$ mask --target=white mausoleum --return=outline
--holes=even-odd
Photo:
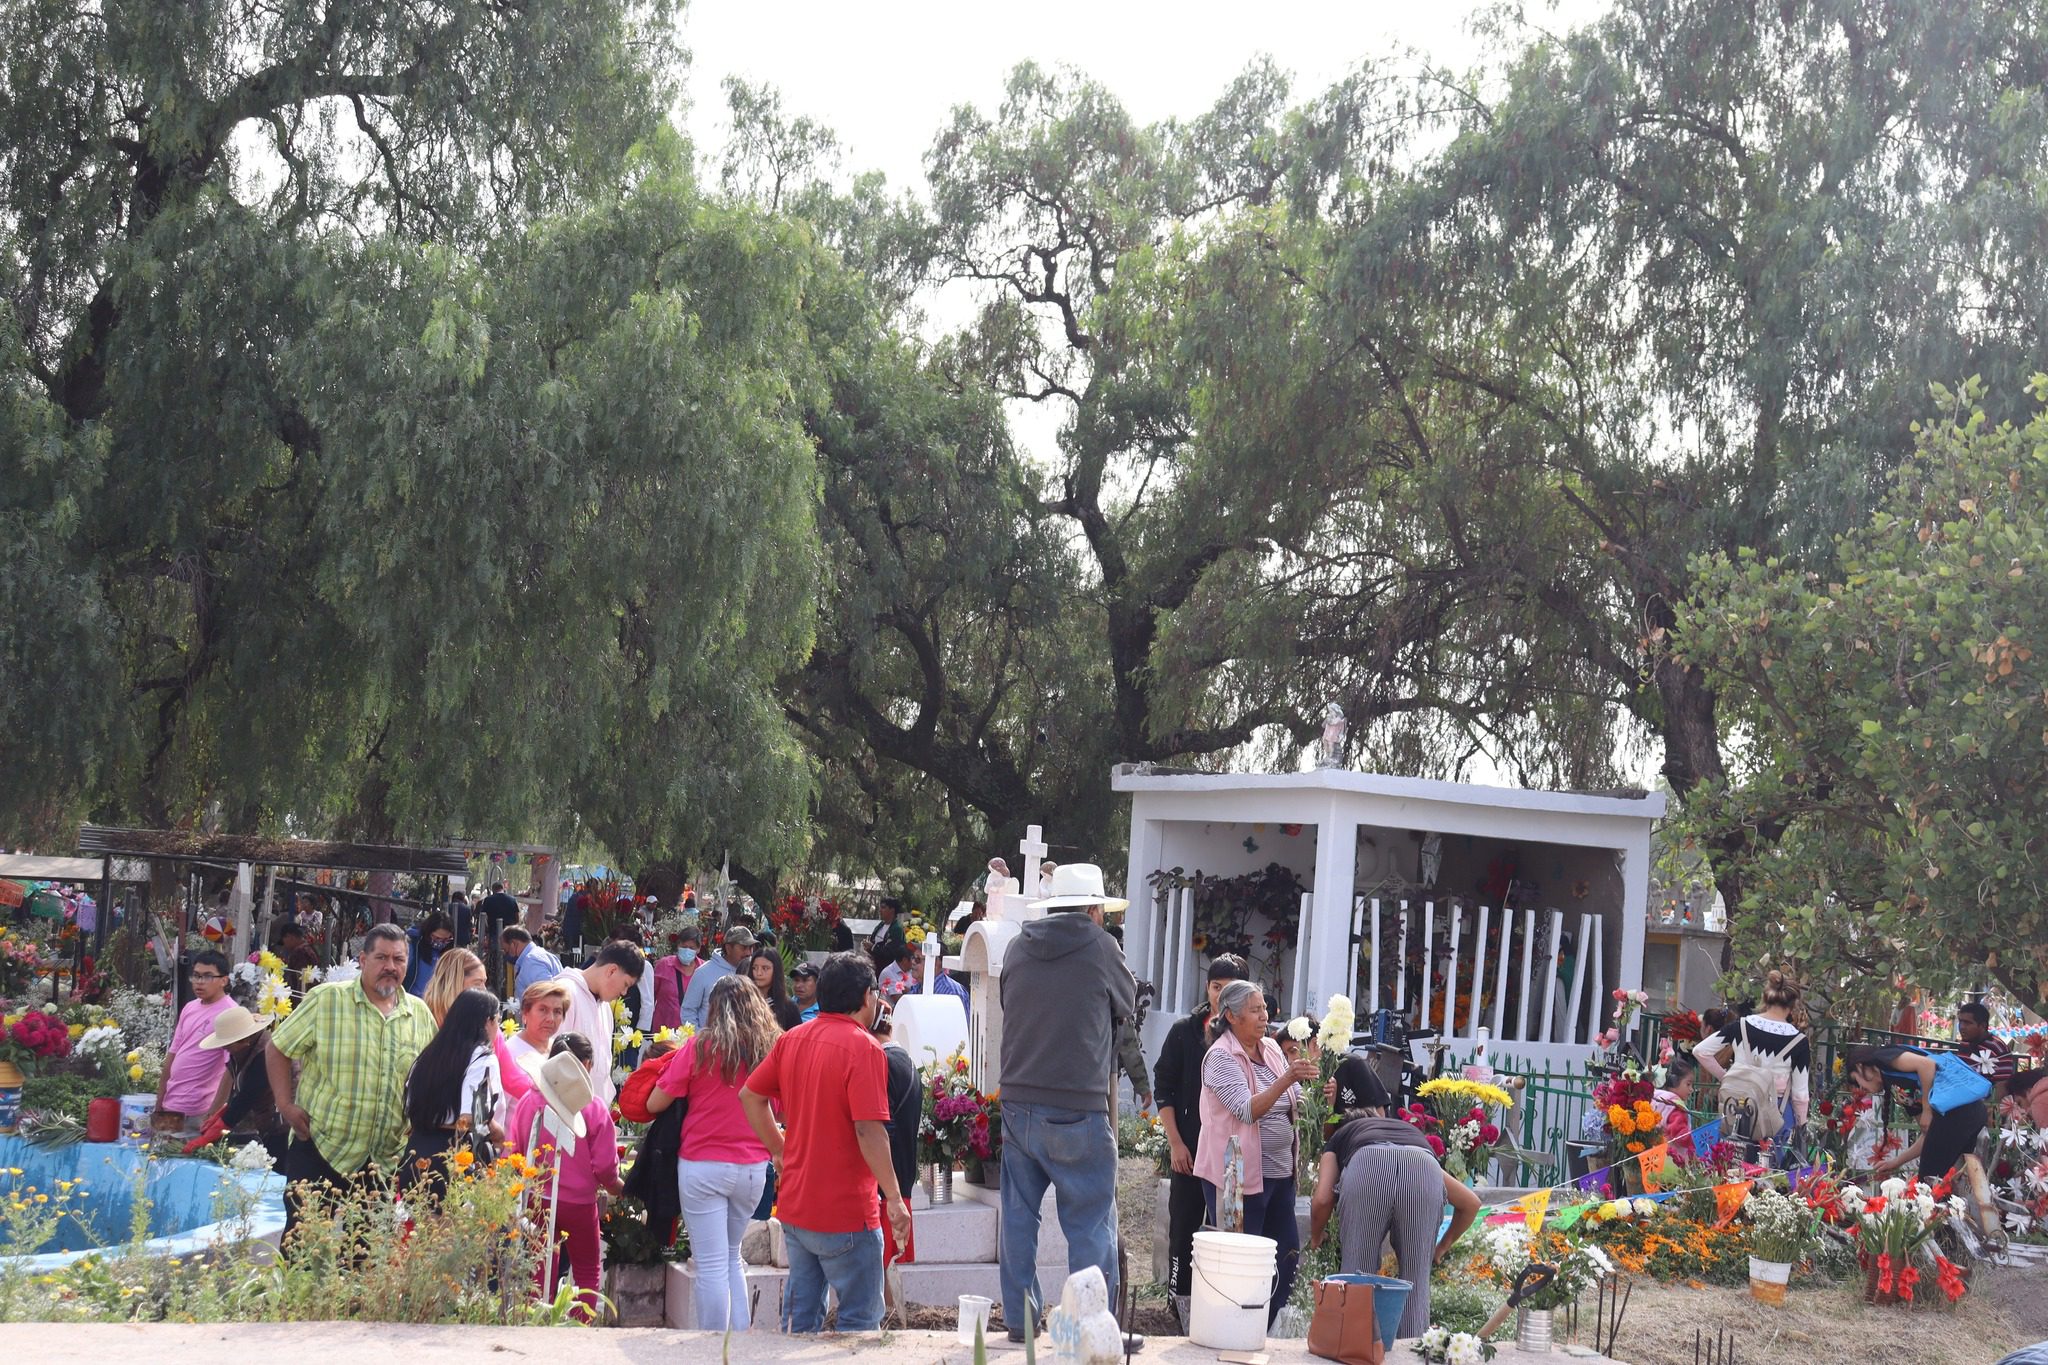
[[[1283,774],[1183,773],[1121,764],[1112,785],[1132,799],[1126,955],[1134,973],[1159,991],[1144,1039],[1153,1056],[1170,1022],[1199,1001],[1209,957],[1194,944],[1205,898],[1212,915],[1226,897],[1198,885],[1155,885],[1160,871],[1227,879],[1280,863],[1304,884],[1297,944],[1268,944],[1263,919],[1249,925],[1255,976],[1278,990],[1285,1012],[1319,1014],[1333,993],[1352,997],[1363,1029],[1383,1006],[1461,1042],[1489,1030],[1492,1056],[1542,1066],[1584,1062],[1591,1037],[1607,1025],[1612,988],[1642,986],[1652,827],[1666,810],[1663,794],[1551,792],[1384,776],[1330,768]]]

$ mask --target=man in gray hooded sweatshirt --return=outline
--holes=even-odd
[[[1100,868],[1090,864],[1064,864],[1055,870],[1050,898],[1032,904],[1048,913],[1026,924],[1005,954],[999,979],[1004,1013],[1001,1058],[1003,1123],[1000,1273],[1004,1318],[1011,1341],[1022,1341],[1026,1322],[1042,1319],[1049,1306],[1035,1279],[1040,1211],[1048,1185],[1055,1190],[1059,1224],[1068,1242],[1070,1273],[1095,1264],[1102,1273],[1113,1303],[1117,1290],[1117,1148],[1109,1117],[1118,1025],[1136,1012],[1136,986],[1116,943],[1103,927],[1104,913],[1129,903],[1105,896]]]

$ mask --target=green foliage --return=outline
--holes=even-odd
[[[23,1084],[22,1109],[68,1116],[83,1121],[87,1116],[91,1100],[98,1098],[117,1098],[126,1091],[130,1083],[125,1075],[108,1076],[61,1073],[27,1076]]]
[[[1740,863],[1747,896],[1734,910],[1747,942],[1765,944],[1847,1008],[1878,1003],[1897,974],[1932,990],[1981,985],[1987,971],[2031,1007],[2048,999],[2048,917],[2035,852],[2048,807],[2048,646],[2037,636],[2048,602],[2048,416],[2038,409],[2024,426],[1989,421],[1983,384],[1973,379],[1958,394],[1936,389],[1940,418],[1918,427],[1918,444],[1881,509],[1836,544],[1837,573],[1823,578],[1758,554],[1718,555],[1699,564],[1700,588],[1684,615],[1687,657],[1710,673],[1742,735],[1742,766],[1687,813],[1695,831],[1739,826],[1768,832],[1773,849],[1751,849]],[[2048,375],[2031,383],[2036,403],[2048,401]]]
[[[1430,1290],[1431,1325],[1443,1327],[1453,1334],[1461,1332],[1476,1334],[1506,1297],[1459,1273],[1438,1269],[1432,1271]]]
[[[794,391],[807,370],[798,309],[818,254],[798,229],[701,198],[663,115],[673,98],[672,2],[509,7],[475,0],[418,8],[348,0],[317,7],[220,4],[128,7],[114,23],[57,0],[8,8],[0,193],[12,210],[0,257],[9,303],[0,361],[0,761],[37,777],[0,794],[0,825],[34,835],[81,814],[165,824],[215,810],[226,825],[389,836],[473,830],[572,832],[562,807],[620,854],[662,844],[788,850],[809,779],[766,684],[809,650],[816,478]]]

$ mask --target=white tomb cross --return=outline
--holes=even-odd
[[[1048,851],[1041,825],[1029,825],[1019,845],[1021,864],[1015,878],[990,877],[986,890],[986,918],[969,926],[962,946],[961,965],[968,976],[972,1021],[969,1049],[970,1073],[976,1087],[986,1093],[1000,1087],[1000,1061],[1003,1018],[1000,991],[1000,977],[1004,955],[1026,922],[1045,913],[1027,908],[1041,894],[1038,889],[1042,861]]]

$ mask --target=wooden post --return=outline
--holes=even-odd
[[[1532,907],[1524,910],[1524,929],[1521,964],[1521,987],[1518,1005],[1517,1041],[1532,1041],[1529,1031],[1530,998],[1532,987],[1532,957],[1535,938],[1535,926],[1536,912]]]
[[[1555,1041],[1554,1027],[1557,990],[1556,961],[1563,924],[1563,912],[1554,908],[1550,912],[1550,923],[1544,960],[1538,964],[1544,983],[1544,1001],[1541,1040],[1547,1044]]]
[[[1490,917],[1490,908],[1482,904],[1479,910],[1478,926],[1475,940],[1474,963],[1472,978],[1471,1004],[1467,1017],[1467,1035],[1476,1037],[1479,1030],[1486,973],[1487,935]]]
[[[1450,962],[1445,995],[1445,1020],[1442,1036],[1447,1039],[1455,1036],[1457,1024],[1456,1016],[1461,944],[1462,916],[1462,906],[1454,900],[1451,905]]]
[[[1400,928],[1395,1009],[1405,1015],[1407,1008],[1407,979],[1406,966],[1408,942],[1409,918],[1408,902],[1404,898],[1400,903]]]
[[[1376,1014],[1381,1007],[1381,980],[1383,968],[1380,951],[1381,926],[1380,903],[1376,897],[1370,901],[1371,927],[1370,931],[1372,956],[1370,976],[1371,985],[1370,992],[1371,1010]]]
[[[1502,942],[1497,970],[1495,998],[1491,1026],[1492,1035],[1497,1041],[1505,1036],[1503,1032],[1505,1002],[1509,980],[1512,953],[1514,916],[1505,904],[1502,911]]]
[[[1420,1008],[1417,1024],[1418,1029],[1427,1030],[1430,1026],[1430,1008],[1432,1000],[1434,945],[1434,899],[1425,902],[1422,941],[1423,962],[1422,966]]]

